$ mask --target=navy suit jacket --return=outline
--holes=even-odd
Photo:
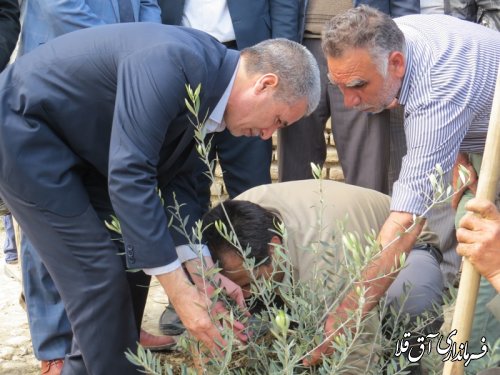
[[[36,205],[38,209],[51,211],[59,215],[75,216],[87,209],[89,202],[79,171],[91,170],[107,178],[112,205],[121,223],[129,268],[148,268],[162,266],[177,259],[165,212],[156,191],[157,187],[167,187],[173,184],[186,184],[186,195],[194,184],[184,162],[193,148],[193,130],[185,104],[186,83],[194,87],[201,83],[201,117],[215,107],[234,74],[240,52],[229,50],[208,35],[196,30],[151,23],[131,23],[110,25],[76,31],[52,40],[20,58],[0,75],[0,174],[3,186],[13,190],[24,200]],[[190,219],[196,220],[196,211]]]
[[[0,0],[0,71],[5,67],[8,62],[16,44],[20,29],[18,0]]]
[[[118,0],[24,0],[22,2],[21,15],[23,26],[21,33],[19,52],[22,55],[29,52],[40,45],[56,37],[79,29],[121,22],[120,20]],[[155,0],[130,0],[135,22],[160,22],[160,10]]]
[[[300,21],[300,0],[227,0],[228,9],[232,19],[235,36],[238,49],[242,49],[267,39],[274,38],[285,38],[299,42],[300,40],[300,29],[299,25]],[[181,25],[184,8],[184,0],[157,0],[161,10],[162,22],[166,24],[175,25]]]

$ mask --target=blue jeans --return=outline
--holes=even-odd
[[[15,234],[12,221],[12,217],[11,214],[3,216],[3,221],[6,237],[5,236],[4,249],[5,261],[8,263],[12,262],[17,261],[18,257],[16,245],[15,240]]]
[[[27,237],[23,233],[21,241],[21,248],[23,284],[27,310],[29,327],[31,335],[34,354],[38,360],[48,360],[64,358],[66,354],[70,352],[72,339],[72,330],[68,319],[60,296],[48,272],[35,249]]]

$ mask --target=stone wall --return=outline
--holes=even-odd
[[[341,167],[338,160],[338,156],[336,151],[332,134],[330,122],[328,123],[324,134],[327,146],[327,153],[325,165],[323,169],[324,173],[323,177],[326,178],[339,181],[343,181],[343,176]],[[218,165],[215,173],[216,179],[215,183],[211,186],[212,199],[215,200],[220,193],[223,199],[227,199],[227,193],[223,183],[221,170]],[[278,182],[277,141],[277,133],[275,133],[272,138],[273,142],[273,156],[271,168],[271,175],[273,182]]]

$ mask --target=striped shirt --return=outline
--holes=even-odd
[[[445,172],[451,171],[459,151],[482,153],[484,146],[494,92],[497,73],[500,62],[500,33],[479,25],[444,15],[412,15],[394,19],[405,36],[406,70],[399,96],[399,103],[405,107],[404,124],[407,147],[407,154],[403,159],[399,180],[394,184],[391,210],[418,214],[422,214],[430,202],[428,198],[432,191],[428,176],[439,162]]]

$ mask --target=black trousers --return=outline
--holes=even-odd
[[[227,129],[222,132],[210,134],[206,137],[212,137],[209,160],[215,160],[217,155],[222,171],[225,186],[230,199],[253,187],[271,183],[271,178],[270,169],[272,157],[272,141],[268,140],[264,141],[258,137],[234,137]],[[197,160],[197,191],[198,201],[203,213],[207,212],[210,207],[210,187],[211,181],[205,173],[209,169],[201,160]]]

